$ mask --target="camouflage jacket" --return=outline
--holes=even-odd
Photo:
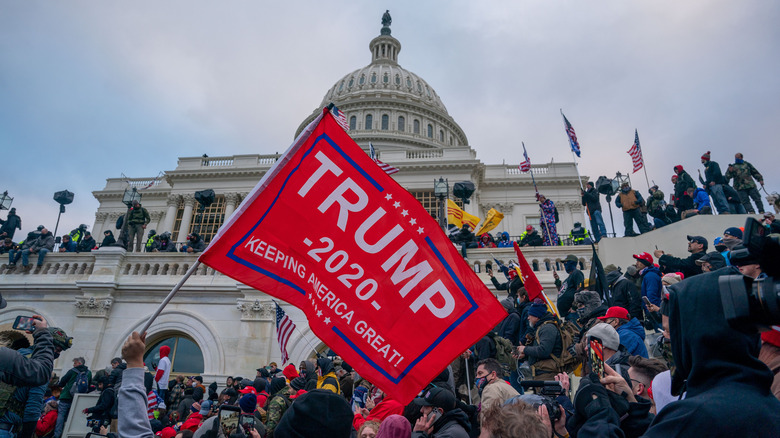
[[[274,396],[269,402],[267,410],[267,418],[266,422],[267,438],[272,438],[275,429],[285,412],[291,404],[291,401],[287,392],[289,387],[285,387]]]
[[[763,181],[762,175],[757,171],[753,165],[745,161],[740,164],[730,164],[728,169],[724,176],[728,182],[732,178],[734,179],[733,186],[736,190],[746,190],[756,188],[756,185],[753,179],[754,179],[760,182]]]

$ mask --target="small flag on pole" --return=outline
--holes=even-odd
[[[568,137],[570,142],[571,149],[575,153],[577,157],[580,157],[580,146],[578,142],[576,134],[574,129],[565,116],[561,111],[564,120],[565,128]]]
[[[447,202],[448,220],[448,224],[452,224],[459,228],[460,228],[466,223],[473,231],[481,220],[476,216],[472,215],[463,210],[452,200],[448,199]]]
[[[530,160],[528,156],[523,142],[522,144],[523,148],[524,161],[520,163],[519,168],[521,172],[527,172],[531,170],[531,165]]]
[[[635,173],[641,169],[642,169],[644,165],[643,161],[643,157],[637,130],[635,130],[635,140],[633,146],[626,152],[632,157],[633,167],[633,173]]]
[[[474,233],[478,236],[482,236],[481,235],[495,229],[505,216],[500,212],[494,208],[491,208],[487,214],[485,219],[481,227]]]
[[[349,131],[349,127],[345,114],[334,105],[333,106],[331,110],[334,117],[336,121],[344,130],[348,132]]]
[[[275,301],[276,311],[276,317],[277,339],[280,347],[282,359],[281,362],[285,363],[290,359],[286,347],[293,331],[296,327],[290,318],[286,314],[282,308]]]
[[[376,158],[376,153],[372,143],[369,141],[370,155],[371,159],[387,174],[390,175],[398,172],[400,170],[395,167],[383,162]]]

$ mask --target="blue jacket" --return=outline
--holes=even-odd
[[[641,271],[642,281],[641,295],[648,298],[651,303],[657,306],[661,306],[662,292],[662,284],[661,279],[662,275],[660,269],[654,266],[646,268]]]
[[[710,207],[710,201],[707,192],[700,188],[696,188],[693,199],[697,210],[701,210],[704,207]]]
[[[499,235],[503,237],[499,239],[497,243],[497,247],[503,248],[504,247],[513,247],[513,243],[510,239],[509,241],[509,236],[508,232],[503,232]]]
[[[638,355],[648,359],[648,353],[644,342],[645,336],[645,332],[644,328],[637,318],[632,318],[629,322],[621,326],[616,330],[620,338],[620,342],[627,350],[632,355]]]

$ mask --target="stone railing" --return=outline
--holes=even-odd
[[[435,149],[433,150],[424,150],[418,151],[414,150],[410,151],[406,151],[406,159],[422,159],[443,158],[444,154],[443,150],[439,149]]]
[[[538,174],[547,174],[549,171],[549,166],[545,164],[546,165],[532,165],[530,171],[531,173]],[[528,172],[522,172],[519,167],[513,166],[506,166],[506,173],[509,175],[514,175],[525,174]]]
[[[232,166],[234,162],[233,157],[203,157],[201,163],[201,167],[219,167]]]

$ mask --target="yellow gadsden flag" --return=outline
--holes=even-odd
[[[472,230],[475,229],[480,220],[477,216],[474,216],[466,212],[457,206],[457,204],[451,200],[448,200],[448,223],[457,226],[459,229],[464,224],[468,224]]]
[[[502,213],[491,207],[482,225],[479,230],[474,233],[479,236],[492,230],[497,227],[504,217]]]

